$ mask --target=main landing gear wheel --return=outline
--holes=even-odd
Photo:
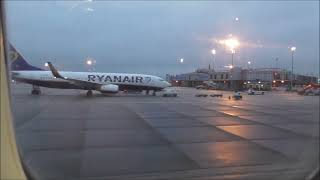
[[[36,85],[32,85],[32,89],[31,94],[34,95],[40,95],[41,94],[40,87]]]
[[[153,91],[152,95],[155,96],[156,96],[156,91]]]
[[[36,89],[33,89],[31,92],[32,95],[40,95],[41,93],[41,91]]]
[[[88,90],[86,95],[89,97],[91,97],[93,94],[92,90]]]
[[[149,95],[149,90],[146,90],[146,95]]]

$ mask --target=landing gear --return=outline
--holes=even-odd
[[[32,95],[40,95],[42,93],[40,92],[42,91],[33,89],[31,92]]]
[[[88,97],[91,97],[93,94],[92,90],[88,90],[86,94]]]
[[[150,91],[152,91],[152,96],[156,96],[156,91],[154,90],[145,90],[145,94],[148,95],[150,94]]]
[[[38,86],[33,86],[31,93],[33,95],[40,95],[41,93],[40,87]]]

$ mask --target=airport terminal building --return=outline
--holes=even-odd
[[[265,90],[270,90],[271,87],[288,85],[291,80],[291,72],[284,69],[276,68],[265,68],[245,69],[238,67],[229,70],[217,71],[210,69],[199,69],[194,72],[176,75],[167,75],[167,80],[171,82],[174,86],[194,87],[202,84],[206,82],[212,82],[216,83],[219,89],[246,89],[251,88]],[[308,84],[312,82],[316,82],[318,78],[304,75],[293,74],[293,85],[303,85]]]

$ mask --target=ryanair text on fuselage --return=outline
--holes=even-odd
[[[124,76],[116,75],[112,76],[108,75],[95,75],[89,74],[88,77],[88,81],[95,82],[103,82],[126,83],[124,82],[133,83],[141,83],[145,82],[147,83],[151,81],[151,79],[150,77],[134,76]]]

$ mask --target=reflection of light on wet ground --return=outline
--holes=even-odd
[[[235,150],[231,152],[225,152],[226,150],[225,148],[221,148],[219,152],[217,152],[217,155],[215,155],[218,160],[223,161],[226,163],[231,163],[240,159],[241,158],[247,158],[248,156],[242,152],[242,155],[239,150],[238,152],[237,149],[233,149]]]

